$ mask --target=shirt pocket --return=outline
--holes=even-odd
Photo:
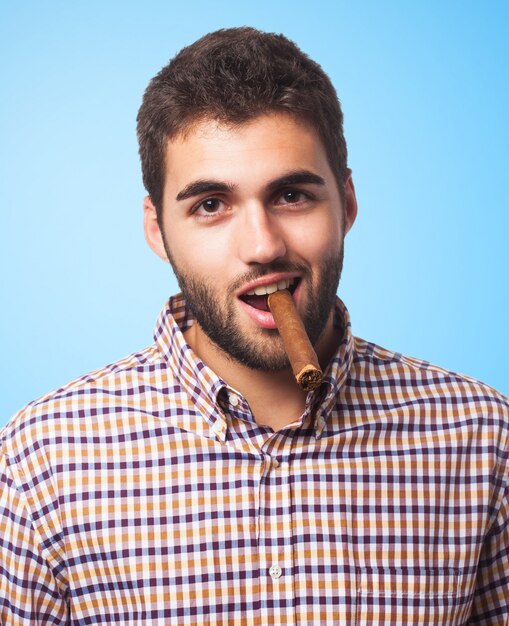
[[[356,626],[399,625],[425,626],[440,625],[457,626],[464,623],[467,614],[466,591],[464,587],[464,577],[461,569],[449,568],[428,568],[366,567],[357,569]]]

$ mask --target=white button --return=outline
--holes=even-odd
[[[221,431],[222,427],[222,426],[219,420],[217,420],[212,426],[212,431],[217,434]]]
[[[233,394],[229,394],[229,401],[231,405],[231,406],[236,407],[239,405],[240,401],[239,397],[237,395]]]
[[[282,574],[282,570],[280,566],[276,565],[274,565],[270,567],[269,572],[270,576],[275,580],[280,578]]]

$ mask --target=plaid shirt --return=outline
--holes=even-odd
[[[337,302],[347,330],[319,391],[309,393],[303,418],[279,432],[257,426],[244,398],[215,375],[186,345],[182,333],[192,322],[181,297],[172,298],[158,320],[154,346],[84,377],[28,405],[2,432],[0,464],[0,624],[67,624],[97,624],[382,625],[410,625],[509,624],[508,400],[485,385],[352,337],[347,311]]]

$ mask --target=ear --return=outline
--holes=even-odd
[[[349,174],[344,186],[345,219],[345,236],[354,224],[357,214],[357,203],[354,185],[351,170],[348,170]]]
[[[146,196],[143,203],[144,211],[144,230],[145,238],[149,246],[160,258],[166,262],[169,262],[166,252],[160,228],[158,222],[156,209],[150,197],[151,196]]]

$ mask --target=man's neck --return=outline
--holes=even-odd
[[[213,344],[197,323],[194,323],[184,334],[186,340],[197,356],[220,377],[245,397],[258,424],[262,426],[268,426],[277,431],[300,419],[304,412],[307,393],[298,386],[290,368],[275,372],[271,371],[252,369],[234,360]],[[317,343],[316,349],[322,368],[326,367],[336,350],[341,338],[331,318],[324,332]]]

